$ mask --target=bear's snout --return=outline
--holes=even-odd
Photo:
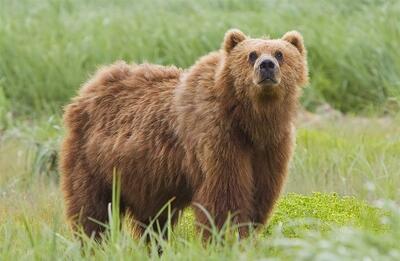
[[[258,84],[266,85],[271,86],[279,84],[280,80],[279,73],[279,63],[274,59],[270,58],[266,58],[262,60],[261,61],[258,66],[259,74],[259,80]]]

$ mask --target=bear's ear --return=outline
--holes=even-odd
[[[228,53],[239,43],[246,39],[247,37],[244,33],[237,29],[229,29],[225,34],[223,45],[223,49]]]
[[[299,32],[295,31],[288,31],[290,32],[285,33],[282,39],[288,42],[297,48],[298,51],[303,55],[305,54],[305,50],[303,38],[301,34]]]

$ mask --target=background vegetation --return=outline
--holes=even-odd
[[[0,260],[52,260],[56,259],[131,260],[155,259],[176,260],[258,260],[266,258],[284,260],[400,260],[400,188],[400,49],[397,45],[400,41],[400,1],[392,0],[319,1],[231,0],[182,0],[116,1],[96,0],[0,0]],[[176,230],[169,235],[171,240],[165,241],[152,234],[153,244],[146,246],[142,241],[130,237],[127,223],[121,232],[111,224],[107,239],[101,246],[84,237],[82,246],[65,223],[62,200],[58,183],[58,147],[64,131],[60,119],[62,107],[97,67],[119,59],[139,63],[144,61],[187,68],[199,57],[219,47],[225,31],[233,26],[252,36],[268,35],[275,38],[294,28],[304,35],[308,52],[311,81],[303,96],[302,104],[310,112],[302,112],[298,123],[297,146],[285,192],[276,209],[268,227],[240,242],[233,237],[232,227],[215,236],[215,243],[204,246],[194,230],[194,220],[190,210],[185,212]],[[163,247],[164,255],[158,256],[158,245]]]
[[[304,97],[304,105],[311,109],[326,100],[336,108],[348,112],[370,112],[371,108],[380,111],[388,100],[398,103],[400,95],[400,60],[398,16],[400,12],[400,2],[394,0],[318,1],[308,0],[302,1],[242,0],[164,1],[160,0],[142,1],[118,0],[114,1],[96,0],[81,1],[75,0],[24,0],[18,1],[0,0],[0,102],[9,104],[13,112],[17,114],[44,111],[60,112],[60,108],[75,92],[77,88],[99,64],[107,64],[119,59],[135,62],[146,61],[163,64],[175,64],[185,68],[191,65],[198,57],[218,48],[227,29],[237,27],[252,36],[269,35],[276,38],[282,36],[286,31],[296,29],[304,35],[309,54],[309,61],[312,81]]]

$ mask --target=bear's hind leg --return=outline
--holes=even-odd
[[[163,212],[155,221],[150,217],[141,221],[135,219],[134,215],[128,210],[129,215],[127,215],[131,220],[132,232],[133,236],[138,239],[144,239],[147,245],[151,242],[154,242],[157,249],[158,254],[161,255],[163,251],[162,247],[159,241],[162,240],[168,240],[169,233],[168,229],[172,229],[176,224],[179,218],[181,211],[174,211],[170,214]]]
[[[178,220],[180,211],[175,210],[170,214],[162,212],[154,221],[151,217],[139,220],[134,217],[135,216],[131,214],[127,215],[131,218],[131,223],[133,227],[133,235],[138,238],[142,237],[142,236],[146,235],[146,242],[150,242],[151,237],[154,236],[161,238],[168,241],[168,229],[174,227]]]
[[[72,191],[65,193],[66,205],[66,213],[68,218],[71,222],[74,230],[78,233],[82,227],[84,233],[89,237],[94,236],[95,240],[100,240],[102,234],[105,230],[105,227],[108,223],[108,205],[112,199],[112,193],[110,188],[101,182],[93,178],[94,179],[82,179],[76,180],[70,179],[68,184]]]

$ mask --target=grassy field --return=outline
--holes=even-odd
[[[99,64],[107,64],[117,59],[137,62],[146,61],[163,64],[175,64],[182,67],[188,67],[200,56],[219,48],[225,31],[232,27],[236,27],[253,36],[269,35],[273,37],[281,37],[286,31],[296,29],[303,33],[309,53],[309,62],[312,81],[304,96],[303,104],[310,110],[325,100],[342,111],[358,112],[385,111],[388,102],[398,104],[400,95],[400,60],[398,15],[400,11],[400,2],[395,0],[317,1],[310,0],[298,1],[239,0],[173,1],[152,0],[148,1],[59,0],[0,0],[0,103],[10,106],[14,114],[22,114],[48,110],[59,113],[61,107],[74,93],[76,89]]]
[[[400,260],[400,160],[400,50],[399,1],[392,0],[320,1],[229,0],[173,1],[37,0],[0,0],[0,260],[146,260],[372,260]],[[225,31],[235,26],[252,36],[267,35],[278,38],[286,31],[296,29],[303,33],[308,50],[311,81],[303,96],[302,103],[305,108],[316,113],[303,112],[298,122],[297,145],[285,190],[268,226],[246,240],[236,241],[233,227],[228,226],[220,233],[215,232],[213,244],[203,245],[194,229],[195,223],[190,209],[185,212],[174,232],[168,232],[170,240],[166,241],[147,231],[153,237],[150,245],[143,244],[143,239],[133,239],[129,233],[129,224],[124,223],[124,230],[116,229],[119,217],[112,213],[106,241],[100,245],[87,238],[82,239],[83,245],[74,236],[65,221],[62,199],[59,187],[58,150],[63,131],[60,119],[62,107],[97,67],[120,59],[139,63],[144,61],[188,67],[200,56],[219,47]],[[163,256],[158,255],[158,246],[163,248]],[[328,103],[335,109],[325,110]]]
[[[223,241],[218,234],[214,235],[218,244],[203,247],[194,230],[195,225],[191,212],[187,211],[168,242],[153,237],[165,250],[162,260],[202,260],[206,255],[211,260],[250,259],[255,260],[263,257],[296,260],[324,259],[325,255],[332,259],[351,260],[368,257],[372,260],[393,259],[400,257],[399,239],[400,215],[398,204],[400,197],[400,171],[398,157],[400,151],[399,118],[379,118],[341,117],[333,121],[330,117],[316,115],[299,123],[296,152],[284,196],[278,205],[269,226],[254,234],[251,239],[240,242],[233,240]],[[6,260],[59,259],[78,260],[82,258],[108,260],[134,259],[141,260],[147,257],[158,260],[157,243],[147,247],[139,240],[133,240],[128,233],[129,229],[114,230],[106,244],[100,246],[87,239],[82,249],[65,223],[62,200],[58,184],[58,176],[55,163],[61,131],[58,119],[53,119],[31,123],[18,124],[6,131],[2,137],[0,149],[0,164],[2,171],[0,178],[0,256]]]

